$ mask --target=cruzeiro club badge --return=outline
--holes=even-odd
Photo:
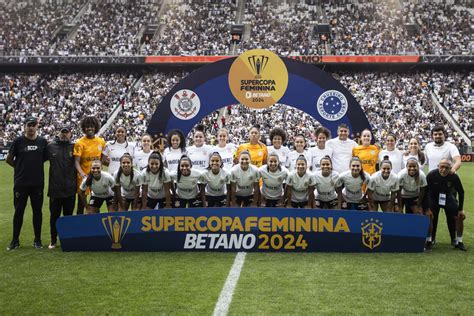
[[[197,94],[191,90],[183,89],[175,93],[171,99],[170,103],[170,107],[173,114],[178,118],[184,120],[189,120],[196,116],[200,109],[200,100]]]
[[[342,118],[346,113],[348,109],[348,103],[346,97],[340,92],[336,90],[328,90],[321,95],[318,99],[317,104],[317,110],[320,115],[325,119],[329,121],[336,121]]]

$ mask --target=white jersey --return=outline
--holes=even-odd
[[[310,154],[311,158],[311,164],[310,166],[313,172],[316,171],[320,170],[320,161],[323,157],[328,156],[332,159],[333,152],[332,148],[326,146],[324,149],[320,149],[316,146],[317,147],[313,147],[308,150]]]
[[[383,179],[381,171],[377,171],[377,172],[371,175],[367,188],[373,191],[373,200],[381,202],[385,202],[390,200],[392,192],[395,192],[399,190],[399,184],[397,175],[394,173],[392,171],[387,179]]]
[[[120,186],[121,188],[121,193],[122,197],[128,199],[135,198],[134,193],[136,188],[141,186],[142,182],[142,176],[141,174],[137,169],[133,170],[133,179],[131,179],[131,175],[126,175],[122,173],[119,180],[115,182],[115,186]],[[118,171],[116,171],[113,176],[115,178],[113,179],[117,179]]]
[[[310,153],[306,150],[304,150],[303,153],[299,153],[296,151],[292,151],[290,152],[285,166],[287,167],[290,172],[296,170],[296,163],[297,159],[300,155],[304,155],[306,159],[308,169],[311,165],[311,157]]]
[[[110,159],[108,169],[107,171],[111,174],[113,174],[119,169],[120,165],[120,158],[126,153],[130,154],[133,158],[135,150],[135,144],[131,142],[125,142],[121,144],[114,141],[110,142],[109,140],[106,144],[103,154]]]
[[[349,170],[341,173],[337,181],[336,186],[338,188],[344,186],[342,193],[345,201],[349,203],[359,203],[363,196],[364,196],[364,192],[362,190],[363,185],[368,183],[371,175],[364,171],[365,177],[365,181],[359,176],[356,178],[353,177],[351,171]]]
[[[181,175],[179,183],[177,177],[177,171],[175,171],[170,174],[173,181],[176,185],[176,189],[178,197],[182,199],[194,199],[198,197],[198,184],[202,183],[202,172],[198,170],[191,169],[191,173],[189,176],[185,176]]]
[[[171,172],[177,171],[178,166],[180,158],[184,155],[188,155],[187,154],[186,150],[182,151],[181,148],[175,149],[169,147],[164,150],[163,155],[163,159],[166,166],[170,173]]]
[[[214,152],[218,152],[220,155],[222,159],[223,163],[223,168],[229,172],[230,173],[233,163],[234,154],[236,150],[237,149],[235,145],[231,143],[227,143],[225,147],[221,147],[217,146],[212,147],[211,154]]]
[[[350,169],[350,161],[352,157],[352,149],[357,146],[356,142],[350,139],[345,140],[341,140],[338,137],[331,139],[326,142],[326,147],[333,149],[332,158],[333,166],[333,170],[341,173]]]
[[[312,173],[308,171],[301,177],[298,174],[296,170],[289,173],[287,181],[287,185],[291,186],[291,201],[296,202],[304,202],[308,201],[309,197],[309,187],[315,185],[315,178]]]
[[[203,171],[205,171],[209,165],[209,155],[210,155],[212,151],[212,147],[208,145],[204,145],[200,147],[197,147],[193,145],[193,146],[187,148],[188,155],[192,162],[193,168],[193,169]]]
[[[384,156],[388,156],[390,161],[392,165],[392,169],[391,172],[395,174],[398,174],[403,168],[403,153],[399,150],[395,148],[393,151],[389,151],[386,149],[380,151],[379,154],[378,159],[380,163],[383,160]]]
[[[269,155],[271,152],[275,152],[278,155],[280,163],[282,166],[286,166],[290,151],[288,147],[284,146],[282,146],[278,149],[275,149],[274,146],[268,146],[267,148]]]
[[[319,200],[324,202],[328,202],[333,200],[337,198],[336,187],[337,182],[339,174],[333,170],[328,177],[323,176],[321,170],[314,172],[315,180],[316,184],[315,185],[315,198]]]
[[[227,185],[230,184],[230,172],[224,169],[220,169],[218,174],[214,174],[211,169],[204,173],[202,178],[202,182],[206,184],[205,189],[205,194],[209,196],[213,196],[215,197],[222,196],[227,194]]]
[[[154,174],[150,171],[146,170],[142,173],[142,181],[143,185],[147,185],[148,189],[147,197],[154,199],[163,199],[165,196],[164,183],[171,183],[171,178],[169,173],[167,169],[163,169],[162,177],[160,179],[159,173]]]
[[[401,190],[401,194],[402,198],[414,198],[419,196],[421,186],[422,187],[427,187],[427,182],[425,174],[420,169],[419,174],[418,184],[415,177],[408,175],[408,169],[404,169],[398,174],[399,186]]]
[[[444,142],[444,144],[440,146],[436,146],[435,142],[431,142],[426,145],[425,149],[425,153],[429,170],[430,171],[438,168],[439,162],[443,159],[448,159],[454,162],[454,157],[461,156],[457,148],[454,144],[448,142]]]
[[[403,168],[401,169],[405,169],[406,168],[406,164],[409,158],[415,158],[417,160],[419,167],[420,170],[422,170],[424,164],[421,164],[420,160],[419,162],[419,158],[418,155],[413,155],[409,154],[407,155],[403,155]],[[426,165],[426,160],[425,163]]]
[[[133,158],[134,167],[140,171],[142,171],[147,168],[149,156],[151,155],[152,151],[151,151],[148,153],[146,153],[142,150],[137,150],[139,151],[135,151]]]
[[[101,176],[99,180],[92,179],[92,183],[90,187],[92,193],[91,194],[92,197],[104,198],[113,197],[114,195],[112,189],[115,185],[114,177],[107,172],[101,170]],[[87,187],[86,182],[87,178],[84,178],[80,186],[80,191],[85,191]]]
[[[276,200],[281,198],[283,194],[283,183],[285,183],[289,174],[289,172],[285,167],[281,166],[281,170],[277,170],[276,172],[270,172],[267,165],[263,165],[263,166],[259,168],[260,175],[262,179],[263,184],[261,188],[261,192],[263,196],[267,199]]]
[[[254,184],[259,182],[259,172],[257,167],[253,165],[249,165],[249,168],[245,171],[241,170],[240,164],[236,164],[238,165],[233,166],[231,170],[231,182],[236,184],[236,196],[248,196],[253,195]]]

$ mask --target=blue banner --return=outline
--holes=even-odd
[[[137,211],[61,217],[56,223],[63,251],[220,251],[235,252],[239,251],[254,252],[423,252],[429,224],[427,216],[404,214],[369,212],[300,209],[264,208],[209,208],[207,209],[184,209]]]

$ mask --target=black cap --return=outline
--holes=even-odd
[[[28,117],[27,117],[25,121],[25,124],[29,124],[32,123],[37,124],[38,122],[37,118],[32,116]]]
[[[71,127],[70,129],[69,125],[68,125],[64,124],[66,125],[61,125],[59,130],[61,131],[59,132],[71,132]]]

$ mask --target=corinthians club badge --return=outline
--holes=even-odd
[[[175,93],[171,99],[170,103],[170,107],[173,114],[178,118],[182,120],[189,120],[196,116],[200,109],[200,100],[197,94],[191,90],[186,89],[182,89]]]

